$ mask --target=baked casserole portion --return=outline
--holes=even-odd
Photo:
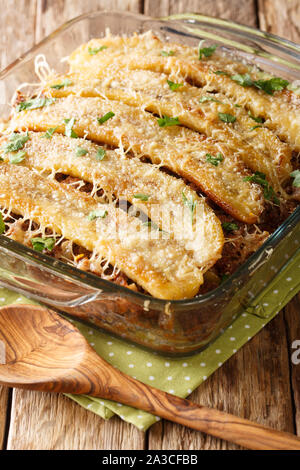
[[[107,36],[82,45],[69,56],[69,72],[62,76],[50,71],[37,87],[27,94],[16,91],[10,118],[2,124],[0,164],[0,233],[44,253],[132,289],[163,299],[191,298],[215,288],[253,253],[296,207],[299,201],[300,173],[298,159],[300,147],[300,99],[285,79],[262,75],[261,71],[230,59],[217,46],[200,43],[198,48],[162,42],[152,32],[128,37]]]

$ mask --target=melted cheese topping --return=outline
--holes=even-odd
[[[132,37],[108,37],[101,39],[93,39],[88,43],[82,45],[70,55],[69,60],[71,72],[89,73],[93,70],[96,76],[100,68],[104,68],[114,63],[119,67],[134,69],[145,69],[189,78],[196,84],[223,93],[234,100],[238,104],[246,107],[256,116],[263,116],[266,120],[265,125],[276,132],[278,136],[293,146],[295,150],[300,150],[300,116],[299,105],[300,99],[293,93],[289,91],[276,92],[271,96],[260,90],[250,87],[243,87],[226,75],[218,75],[214,73],[225,65],[221,58],[216,55],[209,60],[198,60],[198,49],[170,43],[167,46],[150,32],[140,36],[136,35]],[[104,45],[108,48],[95,55],[89,55],[88,48],[97,48]],[[164,58],[161,54],[161,50],[174,51],[173,55]],[[238,65],[236,69],[226,63],[229,72],[239,71]]]
[[[0,206],[21,215],[25,218],[37,222],[44,229],[49,228],[56,233],[101,256],[120,269],[129,277],[155,297],[167,299],[176,299],[194,297],[203,281],[203,276],[189,252],[184,249],[176,240],[153,239],[149,238],[148,228],[144,226],[140,220],[130,216],[120,209],[111,204],[99,204],[89,196],[81,193],[65,185],[44,177],[24,167],[4,163],[0,163]],[[93,220],[88,216],[94,211],[106,213],[105,217],[98,217]]]
[[[178,126],[163,128],[159,126],[156,118],[143,110],[115,101],[98,98],[84,98],[71,95],[67,98],[57,99],[52,105],[36,110],[28,110],[16,113],[11,122],[11,128],[18,129],[28,129],[36,131],[47,131],[48,128],[57,127],[57,132],[65,133],[65,126],[64,121],[71,118],[75,120],[73,130],[79,136],[110,145],[122,147],[133,152],[139,158],[145,156],[149,157],[153,163],[163,165],[168,168],[193,182],[218,204],[237,219],[250,223],[256,222],[264,207],[262,193],[260,187],[245,180],[245,168],[237,154],[233,154],[231,149],[224,144],[208,139],[189,129]],[[216,166],[212,165],[207,159],[207,154],[215,157],[220,153],[223,160]],[[99,125],[98,118],[112,111],[115,116]]]
[[[160,115],[177,116],[182,124],[226,144],[231,147],[232,151],[238,154],[245,164],[254,171],[264,172],[276,191],[282,190],[280,183],[287,180],[292,170],[291,160],[292,152],[288,145],[283,143],[267,128],[261,125],[258,129],[254,120],[244,109],[235,107],[224,94],[210,94],[202,89],[192,86],[185,82],[183,78],[175,77],[173,81],[181,86],[175,91],[171,91],[168,81],[172,76],[157,73],[146,70],[136,70],[120,69],[116,64],[107,68],[102,68],[97,71],[97,78],[93,78],[95,74],[94,68],[79,75],[73,74],[52,79],[44,90],[46,96],[65,97],[71,94],[88,97],[105,97],[111,100],[119,100],[133,106],[137,106]],[[230,126],[219,119],[219,113],[227,113],[236,117],[235,123]],[[59,89],[51,88],[55,84],[64,82],[70,80],[70,85]]]
[[[177,239],[188,251],[192,251],[196,262],[204,272],[220,258],[224,240],[223,232],[219,221],[212,209],[207,205],[204,198],[200,198],[195,192],[180,179],[175,178],[159,170],[156,166],[144,163],[136,158],[129,158],[122,151],[106,150],[103,160],[97,162],[97,154],[100,147],[92,142],[82,139],[74,139],[55,133],[51,139],[44,138],[44,134],[29,132],[30,139],[25,145],[24,149],[26,156],[22,164],[28,168],[42,172],[52,173],[61,172],[76,177],[93,184],[94,195],[100,187],[110,202],[115,197],[119,200],[126,200],[141,210],[159,227],[173,238]],[[196,205],[193,218],[193,224],[191,224],[191,213],[185,203],[184,198],[194,201]],[[86,152],[84,156],[77,156],[78,147]],[[2,157],[8,162],[12,154],[8,153]],[[148,200],[143,202],[137,195],[147,196]],[[1,139],[0,146],[4,145],[8,139]]]

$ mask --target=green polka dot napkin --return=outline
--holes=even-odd
[[[300,257],[295,255],[285,266],[280,273],[252,303],[223,333],[218,339],[202,352],[190,357],[177,359],[163,357],[154,352],[148,352],[138,347],[112,337],[88,326],[75,322],[78,327],[96,352],[115,367],[145,383],[181,397],[186,397],[208,377],[270,321],[290,300],[300,289]],[[116,414],[126,421],[136,425],[140,430],[145,430],[157,420],[159,419],[145,412],[114,402],[86,396],[79,396],[67,395],[85,408],[107,419]],[[0,305],[34,303],[16,293],[0,288]],[[263,316],[258,312],[263,311]]]

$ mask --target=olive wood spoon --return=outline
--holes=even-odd
[[[7,386],[48,392],[84,394],[116,401],[148,412],[250,449],[300,449],[300,439],[293,435],[268,428],[217,410],[197,405],[187,400],[179,398],[144,384],[119,371],[96,354],[76,327],[56,313],[43,307],[28,305],[17,305],[0,308],[0,383]]]

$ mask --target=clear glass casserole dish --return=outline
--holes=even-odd
[[[0,236],[0,285],[7,287],[74,317],[141,345],[169,355],[183,355],[198,351],[206,346],[219,335],[276,276],[292,257],[300,256],[300,252],[296,237],[300,230],[300,207],[299,207],[236,272],[216,289],[191,300],[169,301],[156,299],[130,290],[37,252],[4,236]],[[108,27],[113,35],[129,34],[151,30],[166,41],[183,43],[194,46],[202,39],[213,40],[236,59],[252,63],[266,71],[294,82],[299,78],[300,62],[300,47],[290,42],[254,29],[214,18],[191,14],[181,15],[159,20],[129,13],[97,12],[81,16],[67,23],[0,74],[1,117],[10,115],[9,103],[17,87],[23,82],[32,83],[36,81],[34,61],[38,54],[43,54],[51,68],[59,72],[66,72],[66,62],[57,60],[69,55],[76,47],[94,37],[102,37]],[[265,314],[260,310],[259,315]]]

